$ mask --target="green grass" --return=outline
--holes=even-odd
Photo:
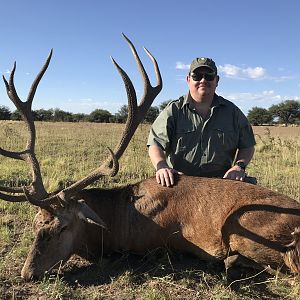
[[[103,258],[99,263],[92,264],[74,256],[63,269],[62,275],[46,277],[43,281],[35,283],[24,283],[19,275],[33,238],[31,224],[37,209],[27,203],[17,204],[0,201],[0,299],[158,299],[300,299],[300,280],[296,277],[287,277],[283,278],[245,271],[242,277],[235,280],[229,277],[227,273],[197,259],[168,253],[163,248],[156,253],[150,253],[143,258],[125,254],[118,254]],[[108,155],[107,147],[114,148],[124,126],[119,124],[59,123],[45,123],[37,122],[37,136],[36,153],[40,163],[46,189],[51,192],[61,183],[66,184],[84,177],[101,163]],[[280,192],[300,201],[299,171],[300,167],[300,151],[299,128],[282,128],[279,135],[272,129],[255,128],[257,144],[255,156],[248,170],[249,175],[257,176],[259,184]],[[120,161],[120,171],[115,178],[105,178],[94,185],[100,187],[112,187],[135,182],[155,174],[147,155],[146,142],[149,126],[141,125]],[[0,157],[0,184],[14,186],[30,182],[30,170],[25,163]],[[0,122],[0,146],[5,149],[19,151],[25,148],[27,134],[22,122]]]

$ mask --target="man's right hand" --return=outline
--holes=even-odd
[[[169,167],[166,161],[165,154],[163,150],[161,148],[154,144],[154,145],[149,146],[149,154],[151,161],[153,165],[156,169],[156,177],[157,183],[162,184],[160,185],[169,187],[173,185],[174,185],[174,174],[177,174],[182,175],[183,173]]]
[[[162,184],[160,185],[169,187],[174,185],[174,174],[177,174],[182,175],[183,173],[171,168],[167,167],[162,167],[156,171],[156,177],[157,183]]]

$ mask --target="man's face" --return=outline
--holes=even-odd
[[[200,101],[207,97],[213,97],[215,91],[218,84],[219,78],[217,75],[212,72],[212,70],[206,67],[201,67],[199,68],[198,68],[192,73],[187,76],[187,81],[192,98],[196,101]]]

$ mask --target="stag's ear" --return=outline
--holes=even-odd
[[[103,220],[83,201],[85,200],[78,200],[79,207],[77,215],[78,215],[78,217],[86,222],[99,226],[105,229],[107,229],[107,227]]]

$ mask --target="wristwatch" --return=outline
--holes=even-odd
[[[242,161],[238,161],[234,164],[237,166],[238,166],[245,171],[246,167],[245,163]]]

